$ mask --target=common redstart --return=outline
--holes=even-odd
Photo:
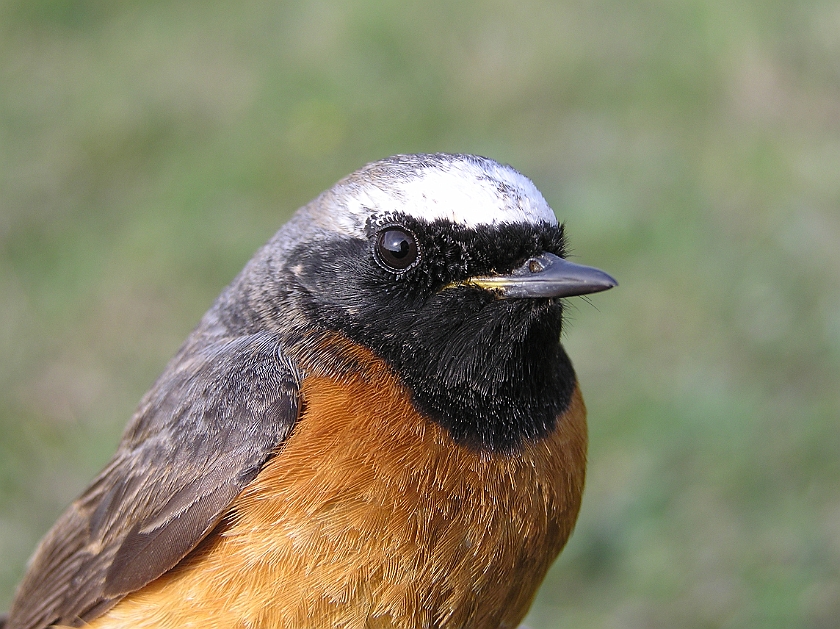
[[[40,542],[11,606],[5,629],[35,629],[54,625],[97,628],[204,628],[489,629],[516,627],[528,610],[540,582],[574,528],[584,483],[587,437],[584,405],[571,363],[560,342],[565,298],[615,287],[609,274],[565,260],[564,228],[532,182],[508,166],[475,155],[400,155],[367,165],[297,211],[222,293],[140,403],[112,460]]]

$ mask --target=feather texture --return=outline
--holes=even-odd
[[[243,487],[254,477],[292,428],[297,416],[297,374],[278,349],[277,340],[266,332],[232,339],[218,339],[194,349],[188,341],[141,403],[114,457],[86,491],[65,512],[40,544],[12,605],[6,629],[38,629],[53,624],[76,626],[103,613],[127,593],[142,587],[176,565],[214,527]]]
[[[92,623],[90,629],[174,629],[184,627],[315,629],[334,627],[346,629],[495,629],[516,627],[525,614],[544,575],[571,532],[579,507],[584,478],[586,445],[585,409],[578,390],[550,436],[528,442],[515,454],[480,451],[456,444],[446,430],[414,410],[408,391],[384,362],[345,340],[346,360],[356,365],[352,376],[308,371],[301,388],[304,411],[281,454],[271,459],[253,482],[242,492],[214,533],[173,570],[134,593]]]

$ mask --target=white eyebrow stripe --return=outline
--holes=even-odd
[[[472,228],[503,223],[557,224],[557,219],[546,201],[531,181],[511,168],[491,162],[491,168],[464,161],[455,161],[443,167],[427,168],[416,171],[411,177],[394,179],[372,185],[356,187],[346,202],[347,211],[358,218],[389,212],[400,212],[428,221],[443,219]]]
[[[445,220],[471,229],[502,224],[558,225],[557,218],[540,192],[530,180],[512,168],[489,159],[470,155],[433,154],[429,155],[401,155],[371,163],[340,181],[333,187],[299,210],[288,229],[300,234],[313,230],[321,230],[356,238],[367,238],[366,226],[371,219],[402,213],[426,222]]]
[[[476,176],[470,177],[473,173],[458,174],[429,168],[414,179],[400,183],[398,188],[403,194],[402,212],[428,220],[445,219],[470,227],[503,223],[557,223],[556,217],[535,186],[529,180],[511,170],[505,173],[516,177],[506,177],[507,181]]]

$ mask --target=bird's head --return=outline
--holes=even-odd
[[[416,405],[448,429],[455,439],[475,447],[505,450],[550,431],[576,386],[574,372],[560,344],[564,298],[605,290],[617,284],[607,273],[565,261],[564,229],[532,182],[510,167],[485,158],[466,155],[433,154],[397,156],[371,164],[344,179],[297,212],[245,269],[238,284],[248,288],[249,298],[221,299],[240,308],[234,315],[265,326],[287,329],[292,322],[342,334],[386,360],[411,391]],[[241,312],[242,303],[249,303],[250,313]]]

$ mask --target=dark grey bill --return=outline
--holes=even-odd
[[[616,280],[606,273],[596,268],[573,263],[551,253],[546,252],[526,260],[524,264],[506,275],[487,276],[470,278],[466,283],[495,291],[501,299],[529,298],[556,298],[577,296],[599,292],[617,286]]]

